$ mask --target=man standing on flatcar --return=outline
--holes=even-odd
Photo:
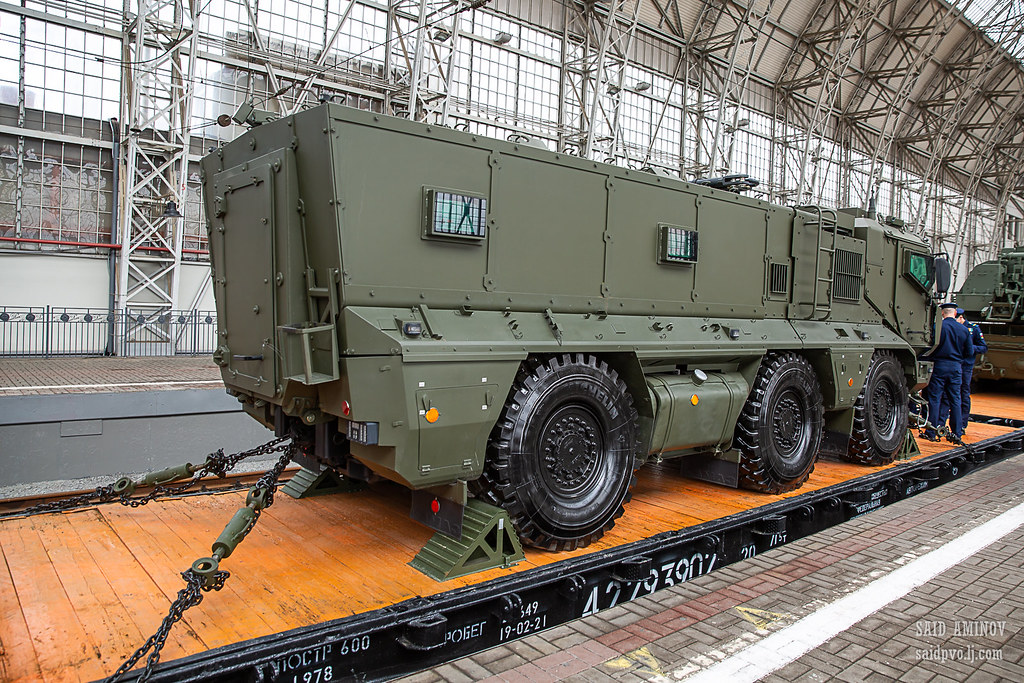
[[[961,399],[961,409],[963,425],[965,430],[969,419],[971,403],[970,394],[971,379],[978,355],[987,353],[987,346],[983,334],[977,324],[966,320],[963,308],[956,308],[957,315],[956,320],[970,331],[974,354],[968,359],[964,359],[962,366]]]
[[[962,366],[966,358],[973,360],[974,352],[970,334],[966,327],[956,322],[955,318],[957,307],[953,302],[940,305],[942,318],[939,343],[932,353],[924,357],[933,362],[933,373],[927,389],[928,397],[928,419],[930,423],[923,436],[930,441],[939,441],[936,429],[946,421],[939,408],[944,402],[949,406],[951,441],[959,442],[963,432],[963,422],[960,395],[962,376]]]

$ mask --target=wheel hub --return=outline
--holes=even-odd
[[[798,447],[803,430],[804,417],[801,405],[793,396],[786,395],[780,399],[774,412],[772,430],[775,441],[779,448],[786,453],[790,453]]]
[[[574,414],[560,416],[550,424],[542,444],[545,464],[552,481],[565,490],[577,488],[587,480],[596,468],[600,446],[600,442],[596,424],[586,416]]]
[[[887,383],[882,382],[878,387],[874,394],[871,404],[872,419],[876,427],[883,432],[887,432],[895,426],[896,416],[896,402],[894,393],[892,387]]]

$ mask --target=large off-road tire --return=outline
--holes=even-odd
[[[854,421],[846,460],[865,465],[885,465],[892,462],[904,442],[909,423],[909,394],[907,382],[901,364],[890,351],[877,351],[873,356],[865,383],[854,405]]]
[[[499,420],[491,434],[483,476],[471,485],[477,497],[507,510],[523,544],[554,550],[572,550],[597,540],[615,524],[631,494],[638,453],[638,416],[625,383],[603,362],[591,355],[565,354],[557,357],[528,360],[518,373]]]
[[[739,485],[744,488],[775,494],[796,489],[806,481],[813,469],[823,434],[823,401],[819,382],[808,361],[795,353],[778,353],[765,356],[755,378],[752,389],[738,419],[733,446],[740,452]]]

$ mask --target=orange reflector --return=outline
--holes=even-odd
[[[439,411],[435,408],[431,408],[425,412],[425,419],[430,423],[435,423],[439,419],[440,415]]]
[[[853,385],[853,380],[851,377],[848,381],[848,384],[851,388]]]
[[[691,396],[691,404],[695,406],[698,405],[699,401],[699,397],[695,394]]]

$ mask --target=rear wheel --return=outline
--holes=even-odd
[[[813,468],[823,433],[823,400],[817,377],[807,360],[793,352],[766,355],[755,378],[751,392],[737,422],[734,444],[740,455],[739,485],[745,488],[776,494],[796,489],[808,478]]]
[[[477,497],[506,509],[524,544],[555,550],[569,550],[592,543],[613,527],[630,495],[638,449],[638,416],[625,384],[604,362],[591,355],[567,354],[555,358],[528,361],[519,373],[489,442],[487,462],[482,477],[472,484]]]
[[[845,460],[866,465],[885,465],[892,462],[904,441],[909,426],[909,393],[907,383],[900,362],[890,351],[877,351],[873,356],[866,381],[854,405],[854,424]]]

